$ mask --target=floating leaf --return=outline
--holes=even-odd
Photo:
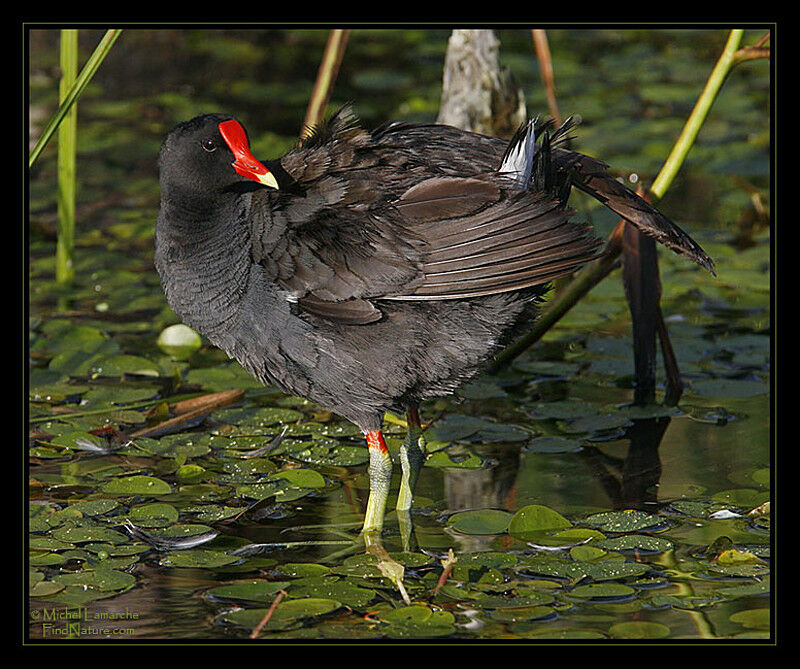
[[[694,393],[707,397],[720,398],[748,398],[769,393],[769,384],[765,382],[744,380],[728,379],[704,379],[702,380],[696,380],[691,382],[691,388]]]
[[[493,619],[501,622],[510,623],[532,620],[538,620],[552,616],[555,614],[553,607],[543,605],[541,606],[510,607],[492,610],[489,615]]]
[[[438,451],[430,455],[425,462],[425,466],[429,467],[461,469],[481,469],[484,465],[484,461],[479,457],[472,453],[461,454],[448,449],[446,450]]]
[[[636,510],[625,510],[621,511],[606,512],[593,515],[586,519],[586,523],[599,527],[602,531],[609,532],[633,532],[660,525],[663,521],[660,517]]]
[[[90,571],[84,571],[68,574],[57,574],[52,577],[54,581],[64,586],[73,585],[96,590],[107,591],[116,591],[126,589],[132,587],[135,583],[135,578],[133,575],[110,569],[102,569],[98,568]]]
[[[323,476],[314,470],[308,469],[289,469],[273,474],[273,478],[277,478],[286,480],[292,485],[303,488],[322,488],[326,485]]]
[[[609,633],[613,638],[640,639],[665,638],[671,634],[669,627],[659,623],[640,621],[618,623],[609,627]]]
[[[448,521],[448,526],[461,533],[478,535],[499,534],[506,531],[512,518],[512,514],[508,512],[494,509],[484,509],[461,512],[454,514]]]
[[[629,586],[616,583],[599,583],[578,586],[572,589],[569,594],[574,597],[585,599],[598,599],[602,600],[611,599],[619,599],[630,598],[635,594],[635,590]]]
[[[109,494],[130,495],[155,496],[169,494],[172,490],[169,484],[162,480],[156,477],[137,475],[132,476],[118,477],[113,479],[104,484],[101,489],[105,493]]]
[[[202,568],[216,568],[236,562],[240,559],[236,556],[232,556],[220,551],[204,549],[188,549],[183,551],[165,554],[159,561],[159,565],[167,567]]]
[[[508,530],[510,534],[522,539],[529,538],[539,531],[556,530],[571,527],[571,522],[555,511],[545,506],[539,505],[528,505],[517,511],[509,523]]]
[[[131,508],[128,514],[128,518],[136,524],[146,527],[163,527],[177,521],[179,513],[175,507],[169,504],[161,503],[152,503]]]
[[[251,601],[259,602],[263,603],[275,597],[280,590],[286,588],[289,583],[288,581],[248,581],[246,582],[239,582],[228,585],[216,587],[206,592],[207,596],[227,599]]]
[[[596,545],[609,550],[626,551],[663,552],[668,550],[672,547],[672,543],[668,540],[660,537],[653,537],[648,535],[634,534],[630,534],[611,538],[604,539]]]

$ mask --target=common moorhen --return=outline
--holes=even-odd
[[[159,153],[161,201],[157,223],[155,262],[169,304],[184,322],[201,332],[259,380],[314,401],[355,423],[365,433],[370,455],[370,492],[363,532],[378,532],[382,525],[392,466],[380,428],[385,411],[407,411],[409,430],[400,452],[403,473],[397,507],[407,511],[425,453],[417,408],[422,400],[451,393],[534,318],[547,283],[572,271],[598,255],[601,246],[588,224],[574,221],[567,202],[572,185],[592,195],[643,232],[713,272],[713,262],[691,238],[657,210],[607,174],[604,162],[564,148],[572,120],[555,130],[550,123],[527,122],[509,142],[435,124],[391,122],[369,132],[361,128],[352,110],[345,106],[279,160],[259,161],[252,156],[244,127],[229,115],[207,114],[179,124],[166,138]]]

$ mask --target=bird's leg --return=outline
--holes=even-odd
[[[382,530],[386,503],[391,483],[392,469],[392,461],[382,434],[380,430],[366,432],[365,435],[369,451],[369,463],[368,468],[370,484],[369,495],[362,533],[378,533]]]
[[[407,410],[407,419],[408,429],[406,437],[400,448],[400,459],[402,470],[402,477],[396,507],[398,512],[408,511],[411,507],[415,486],[426,456],[426,448],[417,407],[413,406]]]

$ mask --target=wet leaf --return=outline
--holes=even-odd
[[[669,627],[659,623],[638,621],[618,623],[609,627],[609,633],[613,638],[634,639],[651,639],[668,637],[671,633]]]
[[[319,473],[314,470],[308,469],[290,469],[273,474],[273,478],[278,478],[286,480],[292,485],[304,488],[321,488],[325,487],[325,480]]]
[[[101,486],[103,493],[130,496],[136,495],[147,496],[156,496],[168,494],[173,490],[168,483],[156,477],[137,475],[133,476],[121,477],[114,478]]]
[[[654,527],[659,525],[664,522],[660,517],[636,510],[619,511],[607,512],[596,514],[586,518],[585,522],[598,528],[605,532],[633,532]]]
[[[508,512],[494,509],[482,509],[457,513],[450,517],[448,524],[451,528],[464,534],[485,535],[502,533],[506,531],[512,518],[512,514]]]
[[[169,553],[160,558],[159,565],[166,567],[201,568],[213,568],[220,567],[237,562],[240,558],[232,556],[220,551],[205,549],[189,549],[179,552]]]
[[[539,505],[528,505],[515,513],[508,526],[509,533],[524,540],[538,532],[549,530],[556,530],[571,527],[571,523],[557,512],[547,507]]]
[[[755,609],[740,611],[730,616],[730,621],[739,624],[749,629],[766,630],[770,630],[770,617],[771,613],[769,608]]]
[[[261,602],[259,603],[271,602],[280,590],[286,588],[289,583],[288,581],[249,581],[245,582],[239,582],[228,585],[220,586],[207,591],[206,596],[226,599]]]

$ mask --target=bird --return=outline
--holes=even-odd
[[[385,412],[406,413],[408,431],[400,449],[401,476],[397,512],[408,512],[426,452],[419,407],[424,400],[449,395],[487,366],[495,354],[530,327],[553,280],[569,274],[602,253],[601,243],[588,223],[576,220],[568,201],[573,187],[588,193],[644,233],[713,273],[715,264],[687,233],[609,174],[606,163],[568,148],[576,122],[572,117],[556,128],[552,120],[529,119],[508,141],[433,123],[394,121],[366,131],[349,103],[336,111],[278,159],[259,160],[252,154],[247,130],[234,116],[222,113],[201,115],[176,125],[164,139],[159,154],[160,206],[155,228],[155,264],[168,304],[183,322],[198,331],[262,383],[311,400],[357,425],[367,439],[370,488],[361,533],[374,537],[382,532],[393,466],[381,429]]]

